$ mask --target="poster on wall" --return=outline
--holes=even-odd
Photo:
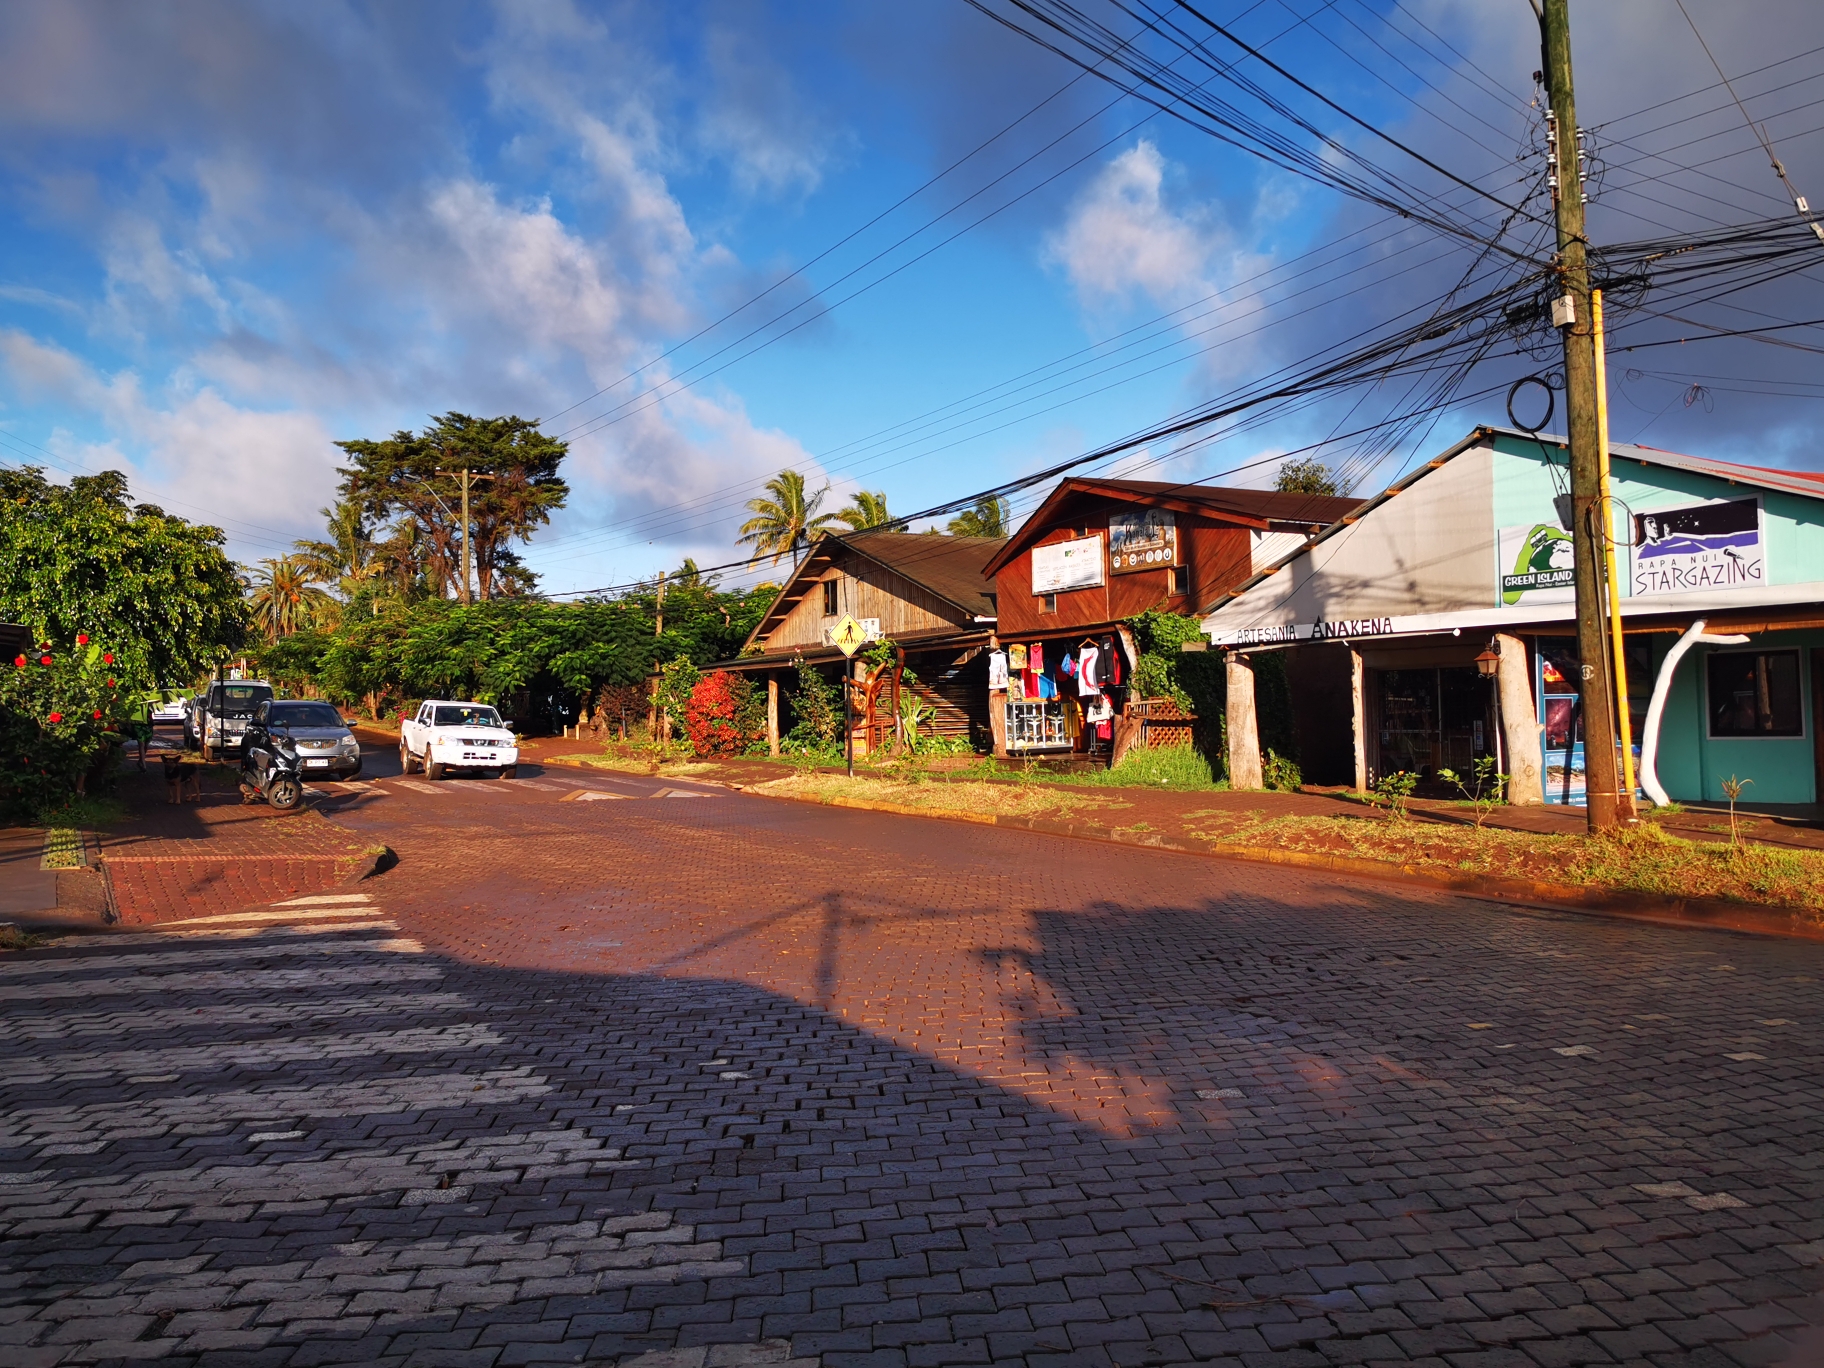
[[[1575,601],[1573,574],[1573,546],[1571,534],[1555,523],[1532,523],[1500,528],[1497,537],[1497,602],[1502,607]]]
[[[1174,514],[1169,510],[1148,508],[1111,514],[1109,526],[1109,553],[1111,570],[1116,574],[1177,565],[1177,543]]]
[[[1034,547],[1031,553],[1032,577],[1032,594],[1041,595],[1101,586],[1104,582],[1103,567],[1103,541],[1100,535]]]
[[[1655,596],[1695,591],[1759,587],[1766,583],[1765,549],[1758,498],[1744,499],[1635,514],[1632,584],[1633,596]]]

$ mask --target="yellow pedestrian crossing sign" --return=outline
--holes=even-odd
[[[841,650],[846,657],[851,657],[868,640],[868,633],[861,623],[853,615],[845,615],[830,631],[830,641]]]

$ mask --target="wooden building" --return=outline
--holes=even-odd
[[[850,615],[905,650],[907,668],[917,678],[905,686],[934,710],[930,731],[987,746],[988,729],[985,649],[994,627],[994,607],[984,569],[1004,540],[892,531],[865,531],[820,538],[789,579],[769,611],[752,632],[740,657],[710,667],[754,674],[768,681],[770,730],[781,726],[779,694],[792,688],[800,658],[833,677],[842,675],[846,657],[828,640],[831,628]]]
[[[1112,631],[1124,620],[1154,608],[1192,614],[1357,506],[1356,499],[1120,479],[1069,478],[1064,480],[986,565],[992,579],[998,633],[1004,640],[1053,638]]]

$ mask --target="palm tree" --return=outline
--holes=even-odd
[[[328,525],[328,540],[302,540],[295,542],[293,559],[313,581],[335,585],[345,601],[352,598],[363,583],[382,574],[385,568],[358,504],[349,500],[341,500],[334,507],[320,510]]]
[[[828,486],[807,498],[804,478],[798,471],[787,469],[767,481],[763,487],[771,498],[758,498],[748,501],[747,508],[754,516],[741,526],[737,543],[754,545],[753,561],[770,553],[774,564],[790,553],[796,566],[800,553],[836,519],[836,515],[816,513],[828,492]]]
[[[990,538],[1004,538],[1008,535],[1010,508],[1006,499],[989,497],[978,500],[974,508],[960,513],[946,525],[950,535]]]
[[[851,504],[835,515],[837,520],[846,523],[854,532],[883,525],[892,521],[884,492],[871,492],[861,489],[855,495]]]
[[[249,604],[255,624],[272,643],[310,625],[334,609],[334,601],[316,584],[297,556],[264,559],[251,577]]]

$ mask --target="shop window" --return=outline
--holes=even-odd
[[[1189,593],[1189,571],[1188,566],[1176,566],[1171,569],[1171,592],[1175,595],[1185,595]]]
[[[823,604],[823,615],[828,616],[836,616],[839,612],[839,579],[832,578],[822,582]]]
[[[1711,653],[1707,661],[1709,735],[1714,738],[1745,737],[1796,737],[1803,734],[1799,657],[1797,650]]]
[[[1055,614],[1057,610],[1057,594],[1042,595],[1040,612],[1044,614]]]

